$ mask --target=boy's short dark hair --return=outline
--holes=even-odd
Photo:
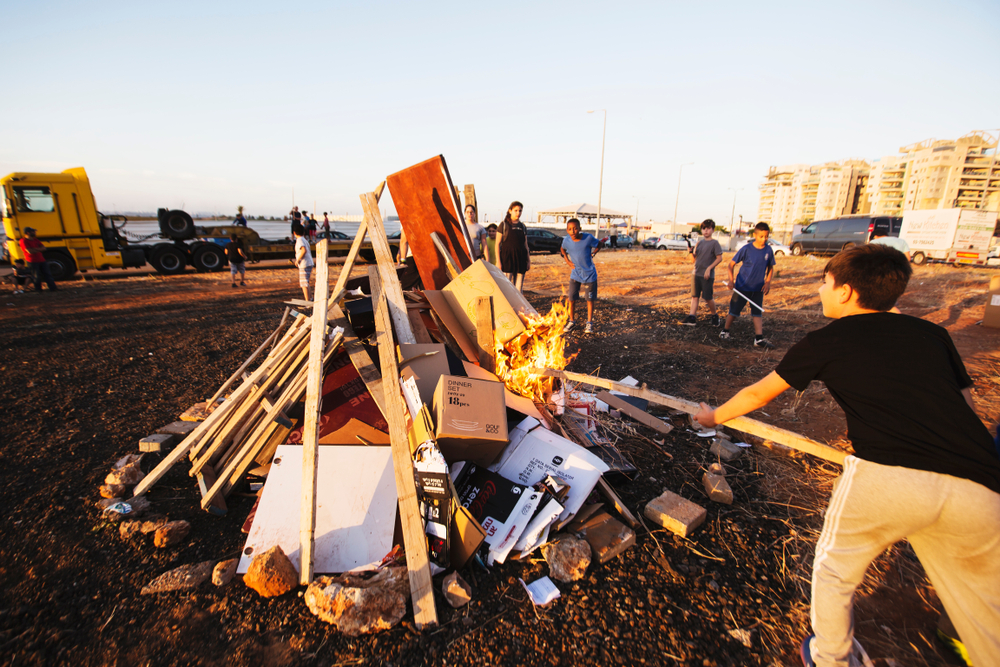
[[[292,230],[294,234],[301,236],[305,236],[305,231],[304,226],[300,224],[294,225]]]
[[[572,218],[568,220],[567,221],[566,225],[569,226],[569,224],[574,223],[576,223],[579,227],[580,223],[577,218]]]
[[[235,233],[229,235],[230,240],[234,242],[238,241],[238,237]]]
[[[493,230],[497,230],[498,226],[494,223],[492,223],[487,226],[487,231]]]
[[[754,231],[764,231],[770,233],[771,229],[767,223],[759,222],[754,226]]]
[[[833,278],[835,286],[848,285],[858,294],[858,305],[862,308],[880,311],[888,311],[894,306],[905,290],[912,272],[909,262],[903,253],[893,248],[880,244],[866,244],[842,251],[829,261],[824,270],[824,276],[829,273]]]
[[[700,228],[701,229],[709,228],[714,230],[717,224],[711,219],[706,219],[701,223]]]

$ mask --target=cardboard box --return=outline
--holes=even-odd
[[[473,341],[477,340],[476,327],[475,301],[478,297],[489,296],[493,298],[493,311],[495,336],[504,344],[525,330],[522,317],[539,315],[528,301],[510,282],[497,267],[480,259],[462,273],[441,290],[463,329]]]
[[[456,499],[453,505],[453,511],[450,532],[450,566],[457,570],[461,570],[481,546],[486,537],[486,531],[465,507],[458,504]]]
[[[994,328],[1000,328],[1000,276],[995,276],[991,278],[989,291],[983,319],[983,326]]]
[[[434,393],[433,410],[435,421],[435,439],[448,464],[460,461],[470,461],[482,466],[487,466],[494,461],[507,445],[508,437],[503,383],[447,375],[441,377]]]
[[[415,379],[421,400],[428,405],[432,403],[434,392],[441,376],[450,374],[449,363],[444,344],[404,344],[399,345],[398,350],[400,374],[403,381],[411,377]]]

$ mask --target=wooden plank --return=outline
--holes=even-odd
[[[475,192],[475,188],[473,184],[466,184],[464,187],[464,198],[463,215],[464,213],[464,208],[470,204],[475,207],[478,215],[478,210],[479,208]]]
[[[197,474],[196,476],[201,494],[205,496],[211,487],[216,483],[217,479],[215,471],[212,467],[208,467]],[[224,516],[229,511],[223,498],[217,496],[212,500],[208,509],[209,513],[219,516]]]
[[[618,512],[632,528],[638,528],[639,522],[636,518],[613,489],[602,476],[599,480],[596,488],[614,507]]]
[[[369,233],[377,261],[377,268],[383,292],[387,299],[389,311],[399,343],[416,343],[407,314],[407,306],[398,277],[376,198],[373,192],[361,195],[362,206],[369,224]],[[373,274],[370,266],[369,275]]]
[[[286,307],[283,315],[278,326],[272,334],[251,354],[239,369],[230,376],[227,380],[207,402],[210,405],[215,403],[225,392],[240,376],[250,377],[244,373],[248,367],[256,358],[277,336],[283,327],[286,321],[291,309]]]
[[[663,434],[669,434],[673,429],[672,425],[668,424],[609,392],[604,391],[597,394],[597,398],[623,413]]]
[[[492,297],[488,296],[476,298],[476,327],[479,350],[479,358],[480,366],[491,373],[495,373],[496,367],[495,355],[494,322],[492,308]]]
[[[422,319],[419,307],[416,310],[411,303],[407,311],[407,316],[411,326],[415,339],[417,343],[425,343],[430,344],[435,342],[431,337],[429,332]]]
[[[411,591],[415,623],[418,629],[426,629],[438,625],[425,535],[418,502],[412,461],[407,433],[404,405],[401,397],[395,345],[392,335],[392,328],[386,296],[382,291],[378,272],[372,266],[369,270],[373,301],[376,306],[375,320],[377,341],[383,374],[386,407],[384,414],[388,422],[401,523]]]
[[[841,465],[848,454],[841,450],[805,437],[799,434],[743,416],[727,421],[725,425],[735,430],[766,439]],[[547,376],[617,391],[627,395],[635,396],[691,414],[696,414],[700,409],[700,404],[666,395],[649,389],[644,386],[635,387],[604,379],[583,374],[545,368],[540,374]]]
[[[300,585],[309,585],[313,578],[315,541],[318,443],[318,432],[322,394],[324,346],[327,334],[327,300],[329,288],[328,267],[328,243],[325,238],[317,243],[317,268],[312,328],[310,336],[309,357],[306,385],[306,396],[302,442],[302,491],[300,517]]]
[[[340,307],[335,304],[331,309],[330,324],[335,327],[340,327],[344,330],[343,339],[343,344],[353,364],[383,416],[385,415],[385,408],[381,374],[379,370],[373,363],[365,347],[355,334],[349,322]]]
[[[340,293],[344,290],[368,229],[368,221],[366,216],[362,221],[350,250],[346,258],[337,282],[332,292],[335,295]],[[373,193],[377,203],[380,199],[386,183],[384,181],[378,185]]]
[[[442,289],[449,281],[446,266],[430,238],[430,232],[439,232],[460,271],[471,265],[471,242],[444,158],[440,155],[386,177],[387,182],[401,225],[411,249],[425,289]]]

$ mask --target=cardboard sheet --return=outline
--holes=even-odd
[[[538,316],[537,311],[496,266],[483,260],[477,260],[474,264],[449,283],[442,291],[462,327],[471,340],[477,340],[476,313],[476,299],[483,296],[492,296],[493,308],[493,325],[496,338],[505,344],[525,330],[523,318],[529,316]]]
[[[390,447],[341,446],[321,445],[319,449],[314,568],[316,575],[373,568],[392,549],[397,500],[397,495]],[[237,570],[241,574],[245,573],[254,555],[265,551],[276,544],[280,545],[294,566],[299,570],[299,554],[302,468],[302,446],[279,445]]]
[[[544,419],[533,402],[529,399],[514,393],[505,388],[504,393],[506,407],[517,411],[527,416],[532,417],[540,422]],[[471,378],[499,381],[498,377],[494,374],[471,362],[466,361],[464,364],[467,376]]]

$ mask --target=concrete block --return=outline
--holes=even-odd
[[[195,430],[201,422],[199,421],[176,421],[160,428],[157,432],[163,434],[167,434],[177,436],[182,439],[188,436],[191,432]]]
[[[743,453],[743,449],[726,439],[717,437],[713,439],[710,449],[711,453],[716,455],[725,461],[732,461],[738,459]]]
[[[644,514],[649,519],[673,532],[686,537],[705,521],[707,514],[706,509],[670,491],[666,491],[660,496],[650,501],[645,507]]]
[[[165,451],[174,444],[175,436],[168,434],[154,434],[140,439],[139,444],[139,448],[141,452],[161,452]]]
[[[581,532],[581,536],[589,543],[594,557],[599,563],[603,564],[613,559],[634,545],[636,541],[636,535],[633,530],[609,515],[605,514],[606,519],[595,525],[589,525]]]
[[[724,476],[710,473],[706,473],[703,477],[703,484],[706,492],[711,500],[717,502],[731,505],[733,501],[733,491]]]

